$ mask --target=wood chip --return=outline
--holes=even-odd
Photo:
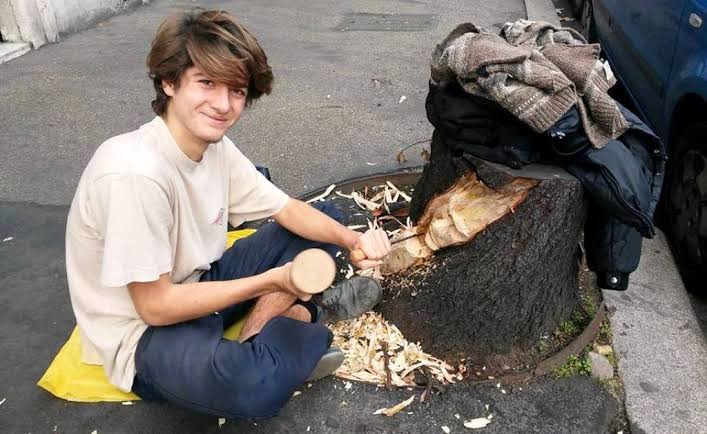
[[[130,401],[125,401],[121,403],[124,406],[130,406],[134,405],[134,402]]]
[[[476,418],[469,421],[465,421],[463,425],[467,428],[474,429],[478,429],[486,427],[490,422],[491,424],[491,420],[486,418]]]
[[[357,192],[352,192],[351,196],[358,205],[363,209],[369,211],[373,211],[381,206],[380,204],[371,201],[366,199]]]
[[[295,397],[303,394],[302,393],[301,391],[295,391],[292,396],[293,399]]]
[[[226,420],[225,418],[218,418],[218,425],[220,429],[224,424],[225,424]]]
[[[598,353],[602,355],[607,355],[613,353],[613,348],[609,345],[596,345],[595,348]]]
[[[442,431],[446,434],[448,434],[452,431],[451,430],[448,426],[443,426],[441,427]]]
[[[394,406],[389,408],[382,408],[375,411],[373,415],[383,414],[389,417],[393,416],[408,406],[414,401],[415,395],[412,395],[409,399],[405,400]]]
[[[318,201],[321,199],[324,199],[329,196],[329,194],[333,191],[336,186],[335,184],[331,184],[325,191],[325,192],[317,196],[306,201],[306,203],[310,203]]]
[[[387,180],[386,184],[400,194],[407,202],[411,202],[411,197],[405,193],[401,190],[396,187],[392,182],[388,181]]]
[[[362,225],[358,224],[360,225],[351,225],[347,226],[348,229],[355,230],[364,228],[368,227],[366,225]]]
[[[345,354],[344,362],[335,373],[337,377],[351,380],[362,381],[382,385],[386,383],[387,375],[381,343],[386,342],[390,350],[395,352],[395,356],[390,358],[389,368],[391,385],[395,387],[409,387],[416,386],[412,372],[417,369],[426,365],[431,376],[444,385],[456,382],[455,378],[450,374],[452,368],[447,363],[424,352],[418,344],[408,342],[397,327],[386,322],[380,314],[373,312],[369,312],[351,320],[341,321],[331,326],[334,334],[334,345],[338,346]]]

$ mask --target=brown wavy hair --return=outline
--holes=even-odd
[[[234,88],[247,87],[246,105],[250,106],[253,101],[271,92],[273,84],[273,72],[267,61],[267,57],[256,39],[229,13],[221,10],[194,10],[170,16],[162,22],[152,43],[146,62],[156,93],[156,98],[150,104],[157,115],[165,114],[169,100],[163,89],[163,80],[178,87],[182,76],[188,68],[195,65],[199,67],[212,79]]]

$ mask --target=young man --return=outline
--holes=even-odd
[[[66,244],[67,272],[72,304],[81,333],[85,359],[103,365],[110,381],[124,391],[132,390],[146,400],[165,400],[202,412],[231,417],[267,417],[275,415],[302,382],[331,374],[344,361],[341,351],[331,347],[332,333],[320,322],[354,317],[372,308],[381,298],[381,288],[373,279],[355,278],[326,291],[315,303],[294,288],[289,278],[290,262],[303,249],[320,246],[333,256],[338,249],[361,249],[368,257],[355,266],[369,267],[391,250],[384,231],[354,232],[342,225],[343,215],[330,204],[319,204],[316,208],[291,198],[266,180],[224,134],[237,122],[246,106],[271,90],[273,78],[265,54],[253,36],[224,11],[197,11],[168,18],[159,28],[146,62],[157,93],[152,105],[157,117],[137,130],[105,141],[97,150],[82,176],[68,216]],[[275,221],[225,250],[227,221],[236,227],[245,221],[271,216]],[[238,342],[222,339],[223,330],[249,313]]]

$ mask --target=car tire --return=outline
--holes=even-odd
[[[598,40],[594,23],[593,12],[593,5],[591,0],[584,0],[580,9],[580,19],[581,33],[589,43],[593,43],[598,42]]]
[[[675,143],[674,154],[671,158],[667,180],[663,188],[667,188],[664,199],[663,210],[667,225],[666,229],[685,284],[688,290],[698,295],[707,296],[707,123],[699,123],[686,128]]]

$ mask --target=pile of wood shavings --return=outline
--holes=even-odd
[[[341,378],[378,384],[400,387],[414,386],[415,371],[424,367],[427,375],[433,377],[442,384],[450,384],[462,379],[462,372],[452,374],[455,370],[445,362],[424,352],[418,344],[408,342],[395,325],[389,324],[379,313],[369,312],[355,319],[339,322],[331,326],[334,336],[334,345],[338,346],[345,354],[345,361],[335,374]],[[388,357],[385,357],[383,348],[387,348]]]

